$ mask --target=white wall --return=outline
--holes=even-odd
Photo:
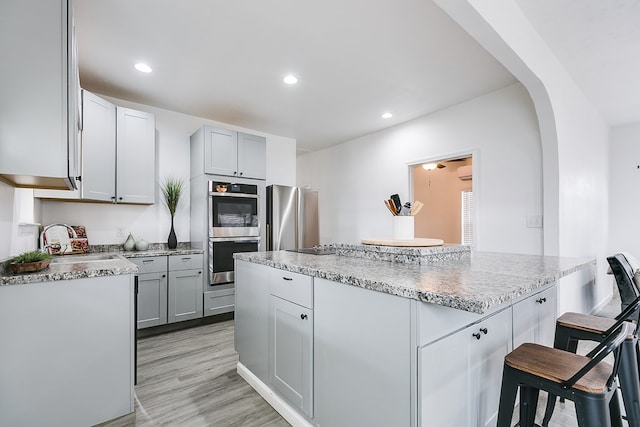
[[[609,253],[627,251],[640,260],[640,194],[640,122],[626,125],[614,127],[611,131],[610,158],[610,192],[609,215],[610,220]]]
[[[526,215],[542,215],[542,175],[540,141],[537,119],[527,92],[520,83],[412,121],[323,150],[298,157],[298,185],[309,184],[320,190],[320,243],[355,243],[364,238],[391,238],[391,216],[382,201],[397,192],[403,201],[409,197],[409,164],[428,159],[447,157],[454,153],[474,153],[474,195],[476,211],[477,249],[485,251],[542,254],[542,228],[526,228]],[[424,204],[435,202],[423,199]]]
[[[605,275],[606,265],[608,226],[608,126],[601,115],[584,95],[523,14],[514,0],[434,0],[441,7],[522,82],[531,95],[539,120],[543,157],[544,209],[544,247],[546,255],[574,256],[595,258],[598,262],[596,280],[586,280],[569,292],[557,308],[559,313],[569,310],[584,310],[582,302],[588,301],[589,309],[606,301],[612,290],[611,283]]]
[[[190,177],[190,135],[203,125],[208,124],[267,137],[267,175],[266,184],[295,185],[295,161],[296,143],[294,139],[272,135],[158,108],[129,102],[104,96],[116,105],[150,112],[156,114],[156,171],[158,180],[171,176],[183,179],[188,192]],[[170,226],[170,217],[159,191],[156,197],[156,204],[148,206],[99,204],[95,203],[76,203],[49,201],[42,201],[42,224],[47,224],[61,222],[74,225],[86,225],[88,237],[90,244],[122,244],[127,237],[118,237],[115,230],[119,227],[125,228],[127,235],[130,231],[137,240],[143,238],[151,242],[166,242]],[[187,191],[181,199],[175,218],[175,229],[179,243],[190,241],[189,195]]]

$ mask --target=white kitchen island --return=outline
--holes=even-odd
[[[40,273],[11,275],[5,271],[6,261],[0,268],[0,426],[87,426],[101,423],[134,411],[134,276],[138,267],[119,256],[104,260],[82,262],[83,257],[59,259]]]
[[[514,347],[525,341],[551,344],[556,316],[556,283],[559,278],[588,269],[594,274],[595,260],[474,252],[465,247],[447,246],[425,249],[398,249],[353,245],[336,245],[336,255],[312,255],[281,251],[260,253],[236,254],[236,349],[239,354],[238,372],[275,408],[293,425],[337,426],[482,426],[495,424],[504,356]]]

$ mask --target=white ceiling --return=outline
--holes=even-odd
[[[429,113],[515,83],[515,78],[432,2],[423,0],[326,0],[320,1],[288,0],[75,0],[76,20],[82,86],[91,91],[265,132],[297,139],[299,149],[312,150],[346,141]],[[140,74],[132,66],[139,61],[146,61],[155,71],[149,75]],[[281,80],[287,72],[297,74],[300,82],[295,86],[286,86]],[[386,111],[393,112],[393,118],[384,120],[379,116]]]
[[[599,110],[611,126],[635,122],[640,122],[640,1],[636,0],[515,0],[546,43],[584,93]]]
[[[430,0],[324,0],[320,3],[301,0],[133,0],[75,0],[82,87],[98,93],[296,139],[300,150],[312,151],[380,130],[515,83],[516,79]],[[634,0],[516,0],[572,76],[612,124],[640,120],[638,69],[639,30],[638,2]],[[135,71],[132,64],[145,61],[155,70],[147,75]],[[290,72],[298,76],[299,84],[287,87],[281,79]],[[379,117],[385,110],[395,114],[385,121]]]

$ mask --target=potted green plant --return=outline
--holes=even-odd
[[[25,252],[15,257],[10,264],[11,271],[15,273],[33,272],[42,270],[48,266],[52,257],[50,254],[36,250],[35,251]]]
[[[168,208],[171,218],[171,227],[168,239],[168,245],[169,249],[175,249],[177,246],[177,240],[174,228],[174,217],[181,195],[183,188],[183,181],[179,179],[170,177],[165,179],[161,184],[161,188],[167,208]]]

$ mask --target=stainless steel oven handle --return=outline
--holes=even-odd
[[[259,243],[260,241],[260,237],[213,237],[215,238],[210,238],[209,240],[214,243],[223,242],[227,242],[250,243]]]
[[[247,198],[258,199],[259,195],[255,194],[235,193],[208,192],[211,197],[230,197]]]

